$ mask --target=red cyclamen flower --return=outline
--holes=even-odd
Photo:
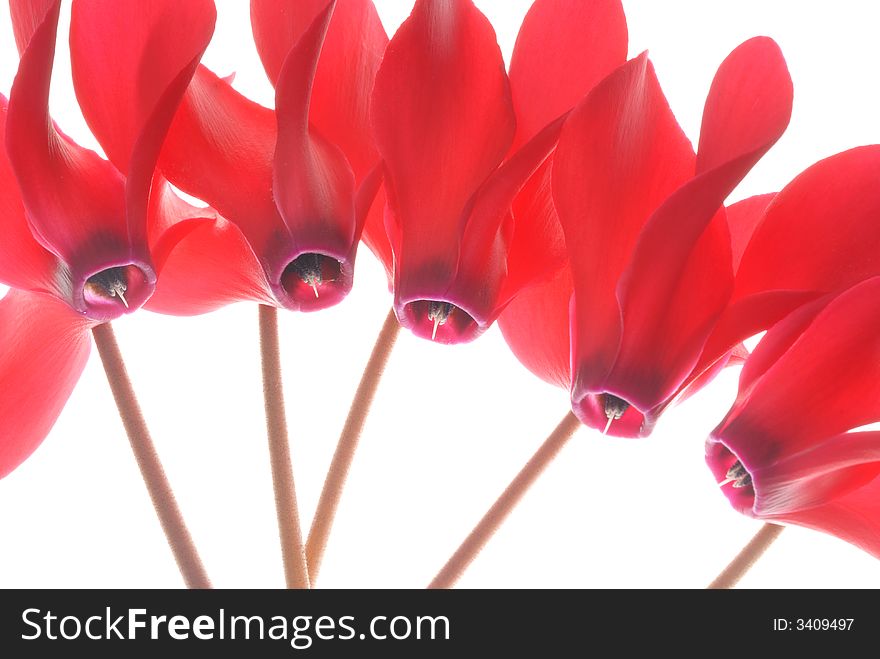
[[[835,297],[830,295],[801,307],[769,331],[746,362],[741,375],[738,398],[722,423],[714,430],[706,446],[707,462],[734,508],[745,515],[776,522],[788,522],[830,533],[850,542],[880,558],[880,432],[852,430],[880,420],[880,333],[880,276],[863,281]],[[877,241],[877,230],[869,240]]]
[[[214,206],[225,219],[191,234],[174,249],[150,309],[173,313],[202,313],[234,301],[247,300],[309,312],[336,304],[351,290],[357,246],[380,181],[379,159],[368,130],[368,99],[387,39],[371,0],[304,0],[294,3],[277,0],[252,0],[251,15],[256,43],[268,75],[277,89],[275,111],[253,103],[203,66],[196,72],[167,136],[159,167],[174,185]],[[375,251],[387,251],[382,232],[367,228],[366,240]],[[198,282],[192,282],[191,271],[202,273]]]
[[[8,103],[0,95],[0,280],[14,288],[0,303],[0,477],[10,472],[34,450],[51,428],[80,375],[89,354],[89,328],[140,308],[151,295],[167,254],[187,231],[201,223],[214,221],[176,199],[153,174],[162,139],[179,100],[213,32],[215,14],[212,3],[193,0],[182,6],[170,0],[153,1],[75,0],[72,6],[71,51],[74,62],[85,55],[105,62],[86,83],[99,98],[112,129],[113,139],[101,142],[111,159],[110,163],[75,143],[56,128],[47,113],[60,1],[15,1],[10,4],[15,34],[22,57]],[[104,49],[116,47],[117,58],[103,59]]]
[[[725,213],[724,200],[785,129],[791,114],[792,88],[786,65],[774,41],[757,37],[734,49],[718,70],[708,96],[696,155],[674,118],[645,54],[624,64],[593,89],[570,114],[562,131],[552,170],[553,195],[570,262],[552,281],[530,288],[513,301],[499,321],[506,339],[518,358],[541,378],[570,389],[573,411],[585,424],[623,436],[648,436],[661,412],[687,389],[702,385],[730,358],[730,345],[708,365],[700,359],[706,340],[726,306],[733,287],[734,266],[728,222],[737,221],[754,226],[750,212]]]
[[[372,124],[383,161],[388,201],[384,220],[394,259],[385,257],[386,268],[393,273],[394,308],[400,323],[420,336],[446,343],[469,341],[486,331],[519,287],[562,266],[561,260],[535,254],[530,243],[548,231],[549,201],[545,163],[554,149],[564,113],[594,84],[625,59],[626,25],[619,1],[537,0],[520,29],[508,79],[492,27],[470,0],[417,0],[412,13],[390,41],[376,79],[372,102]]]

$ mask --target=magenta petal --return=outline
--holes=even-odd
[[[89,324],[66,305],[52,296],[12,290],[0,302],[0,477],[6,476],[27,458],[40,444],[53,426],[78,380],[86,363],[90,351]]]

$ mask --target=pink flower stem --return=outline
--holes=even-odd
[[[429,589],[452,588],[520,501],[582,424],[570,411],[548,437],[479,522],[429,585]]]
[[[271,466],[281,549],[287,588],[310,589],[309,578],[303,544],[289,445],[283,391],[277,316],[277,309],[266,305],[259,305],[260,345],[265,409]]]
[[[400,327],[392,308],[388,314],[376,341],[355,394],[328,471],[307,541],[306,554],[311,579],[313,584],[317,579],[334,519],[363,428],[390,355],[398,337]]]
[[[708,589],[729,589],[735,587],[740,580],[751,568],[781,533],[784,527],[780,525],[766,523],[762,527],[741,551],[717,577],[709,584]]]
[[[115,401],[132,449],[154,507],[181,574],[188,588],[211,588],[211,584],[180,510],[157,453],[138,403],[111,325],[107,323],[94,327],[92,333]]]

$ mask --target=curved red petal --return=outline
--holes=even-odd
[[[251,301],[273,306],[277,304],[267,283],[264,271],[246,239],[236,225],[218,217],[210,221],[194,219],[185,221],[196,225],[187,228],[185,234],[170,245],[161,270],[155,292],[144,308],[161,313],[181,316],[207,313],[234,302]]]
[[[779,48],[770,38],[754,38],[737,47],[719,67],[707,99],[696,166],[698,175],[669,197],[646,224],[633,251],[630,263],[621,277],[618,293],[623,313],[623,342],[608,386],[616,388],[642,411],[654,407],[673,394],[695,368],[708,335],[727,303],[733,287],[731,240],[721,204],[765,152],[777,141],[786,128],[791,114],[792,84]]]
[[[359,184],[378,161],[378,154],[372,141],[369,123],[369,96],[388,40],[372,0],[339,0],[336,4],[320,57],[311,94],[310,121],[320,134],[344,151]],[[276,0],[251,0],[251,18],[256,44],[267,73],[273,84],[277,84],[285,58],[319,13],[328,6],[327,0],[306,0],[295,4]]]
[[[208,0],[197,0],[181,4],[172,0],[150,0],[146,2],[119,2],[115,0],[75,0],[72,7],[70,43],[74,87],[86,119],[111,161],[127,176],[126,187],[127,220],[131,239],[141,240],[146,232],[148,198],[160,150],[171,121],[197,65],[212,36],[216,15],[213,3]]]
[[[880,237],[872,228],[880,210],[880,190],[876,184],[880,174],[880,146],[873,145],[849,150],[820,161],[804,171],[773,198],[753,229],[743,252],[736,276],[732,301],[707,344],[707,353],[722,354],[734,344],[771,326],[799,306],[832,292],[840,291],[880,272],[876,256],[880,246]]]
[[[677,248],[664,245],[648,245],[648,228],[634,251],[631,265],[621,277],[618,294],[623,310],[623,332],[620,347],[614,366],[604,386],[644,412],[662,405],[683,385],[697,366],[708,336],[727,303],[733,286],[729,235],[724,213],[714,214],[711,207],[718,201],[714,196],[701,197],[697,188],[690,188],[693,193],[677,197],[683,204],[673,209],[671,205],[663,205],[671,215],[663,223],[674,224],[673,214],[685,221],[688,210],[699,209],[715,218],[689,250],[682,250],[680,263],[675,263],[672,252]],[[666,232],[666,242],[679,242],[678,233]],[[657,285],[653,290],[650,282],[652,276]]]
[[[159,163],[164,175],[178,188],[208,203],[226,218],[238,225],[258,254],[266,253],[276,234],[287,233],[275,204],[272,191],[272,176],[276,135],[276,123],[274,112],[247,99],[203,66],[198,66],[170,128],[163,147]]]
[[[876,376],[876,363],[880,350],[880,338],[875,330],[880,318],[880,276],[859,284],[836,297],[819,311],[812,322],[806,325],[808,311],[803,310],[770,331],[753,354],[756,365],[747,369],[744,391],[724,421],[713,433],[713,437],[725,444],[750,471],[772,465],[829,437],[876,420],[880,415],[880,380]],[[798,337],[796,329],[807,325]]]
[[[320,253],[334,258],[341,262],[347,259],[359,237],[354,207],[355,180],[344,154],[335,146],[316,134],[309,135],[309,106],[313,78],[334,4],[330,3],[317,17],[288,55],[279,77],[276,93],[276,111],[278,130],[274,161],[273,189],[277,206],[296,246],[290,256],[294,258],[303,252]]]
[[[374,84],[371,113],[376,140],[386,168],[386,189],[399,231],[399,244],[392,243],[395,254],[396,293],[404,298],[423,297],[421,286],[435,287],[454,273],[467,202],[503,158],[510,145],[515,125],[507,77],[492,26],[470,1],[418,0],[411,14],[390,41]]]
[[[156,136],[161,140],[187,83],[212,35],[216,13],[211,0],[195,0],[182,3],[172,0],[125,1],[111,0],[74,0],[71,11],[70,52],[74,89],[86,120],[108,157],[121,172],[128,173],[135,147],[150,123],[161,119],[165,126]],[[175,98],[168,98],[166,93],[182,72],[186,76]]]
[[[393,252],[389,238],[385,228],[384,217],[386,205],[386,195],[384,185],[380,185],[375,194],[366,215],[359,215],[364,219],[361,238],[384,267],[388,278],[390,287],[393,280]],[[358,199],[362,196],[360,191],[370,182],[368,178],[358,191]],[[384,177],[384,169],[379,173]]]
[[[755,230],[762,219],[767,208],[777,194],[775,192],[750,197],[735,203],[726,208],[727,223],[729,228],[734,272],[737,272],[745,250]]]
[[[553,162],[553,197],[559,216],[572,266],[575,295],[573,362],[578,393],[600,389],[615,360],[621,338],[621,313],[616,294],[618,282],[645,222],[670,193],[694,175],[694,153],[671,112],[647,57],[643,55],[620,67],[592,90],[570,115],[563,129]]]
[[[52,296],[12,290],[0,302],[0,419],[0,478],[7,475],[25,460],[40,444],[53,426],[79,378],[90,352],[89,324],[66,305]]]
[[[54,278],[59,266],[56,258],[41,246],[34,238],[30,230],[16,179],[7,157],[5,140],[7,103],[5,98],[0,94],[0,236],[0,281],[16,288],[58,292]]]
[[[510,238],[504,234],[504,223],[509,222],[508,233],[513,229],[510,211],[513,200],[529,179],[546,160],[556,145],[565,118],[560,118],[543,129],[493,173],[474,198],[462,237],[460,255],[452,294],[469,312],[483,329],[488,328],[506,304],[519,290],[525,275],[521,273],[513,282],[506,277],[509,271],[508,256]]]
[[[127,221],[124,179],[114,167],[91,151],[81,148],[56,130],[48,115],[48,97],[54,55],[59,6],[54,4],[32,36],[23,54],[9,100],[6,131],[7,152],[18,181],[32,233],[42,246],[65,262],[59,277],[69,288],[66,295],[75,309],[98,320],[107,320],[137,309],[152,291],[155,276],[146,242],[145,222],[134,226]],[[90,298],[85,282],[92,276],[111,267],[128,267],[129,307],[124,306],[106,298]]]
[[[505,340],[518,360],[535,375],[552,384],[568,389],[571,381],[569,314],[571,296],[573,291],[571,269],[565,264],[552,279],[531,286],[521,291],[502,312],[498,319],[498,323]]]
[[[782,190],[768,207],[744,253],[737,277],[734,299],[740,300],[769,291],[806,291],[829,292],[842,289],[880,272],[876,256],[880,247],[880,232],[873,230],[880,210],[880,146],[873,145],[842,152],[819,162],[807,169]]]
[[[776,520],[796,524],[833,535],[846,541],[879,558],[880,558],[880,478],[874,478],[870,483],[823,505],[779,515]]]
[[[628,35],[625,16],[620,0],[536,0],[527,13],[518,34],[510,65],[510,84],[517,121],[515,148],[532,138],[546,125],[572,108],[589,90],[626,60]]]
[[[60,0],[9,0],[9,6],[14,36],[19,54],[23,53],[31,39],[50,11],[54,11],[57,5],[60,5]]]
[[[863,486],[880,474],[880,432],[856,432],[833,436],[783,460],[763,468],[756,469],[752,476],[755,489],[755,498],[752,513],[761,517],[783,514],[820,505],[845,496]]]
[[[707,172],[756,151],[756,155],[746,159],[752,164],[777,141],[789,123],[792,109],[793,85],[784,58],[777,44],[769,37],[756,37],[746,41],[732,51],[720,66],[713,81],[704,109],[697,160],[697,174]],[[731,179],[741,179],[744,173],[731,172]],[[753,165],[744,163],[745,172]]]

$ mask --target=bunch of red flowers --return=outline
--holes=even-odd
[[[780,48],[767,36],[748,39],[720,63],[705,103],[698,145],[694,149],[673,115],[647,52],[627,59],[627,25],[618,0],[535,0],[520,29],[510,66],[505,66],[492,26],[471,0],[416,0],[410,16],[389,40],[371,0],[251,0],[252,34],[275,95],[274,108],[263,107],[199,62],[214,32],[215,9],[211,0],[72,0],[69,54],[79,106],[107,159],[75,143],[53,123],[48,108],[61,0],[10,0],[20,65],[7,97],[0,95],[0,281],[12,289],[0,303],[0,477],[9,474],[39,446],[61,412],[88,360],[92,332],[137,309],[184,316],[208,313],[233,302],[250,301],[267,308],[314,312],[340,303],[352,289],[361,239],[385,266],[397,324],[428,340],[449,345],[477,340],[496,320],[514,355],[537,376],[569,391],[572,412],[580,422],[610,436],[648,437],[666,409],[707,385],[725,366],[742,366],[739,395],[706,443],[706,462],[733,506],[745,515],[829,532],[880,557],[880,434],[858,429],[880,419],[880,339],[872,324],[880,315],[880,146],[857,147],[814,164],[779,191],[727,204],[732,192],[785,131],[792,112],[793,86]],[[767,332],[751,354],[742,341]],[[192,206],[178,190],[204,203]]]

